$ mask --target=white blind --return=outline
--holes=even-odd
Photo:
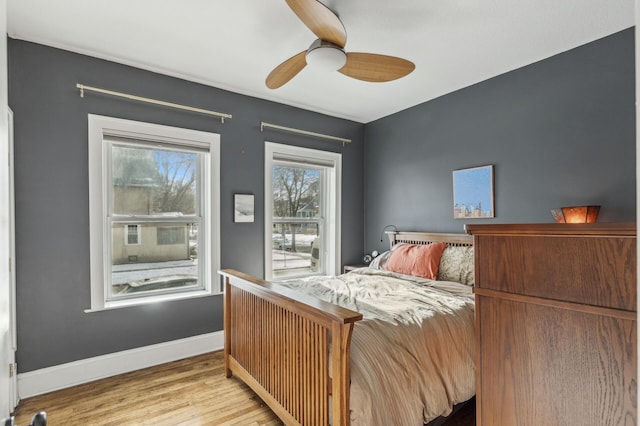
[[[274,152],[273,155],[273,161],[280,163],[285,163],[293,165],[301,165],[315,166],[327,168],[334,168],[335,166],[334,161],[326,159],[298,155],[286,153]]]
[[[178,141],[164,140],[160,140],[150,135],[131,136],[113,135],[104,133],[103,138],[103,142],[115,143],[121,145],[141,145],[163,149],[168,149],[177,151],[198,152],[210,152],[209,144],[201,143],[197,141],[183,140]]]

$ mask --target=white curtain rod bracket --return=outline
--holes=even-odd
[[[300,134],[310,136],[331,140],[337,141],[342,143],[343,147],[348,143],[353,141],[350,139],[327,135],[319,133],[303,130],[282,126],[269,123],[265,122],[260,122],[260,129],[262,133],[265,127],[268,128]]]
[[[220,118],[222,124],[226,118],[231,119],[232,115],[189,106],[163,101],[114,91],[98,88],[77,83],[76,86],[80,91],[80,97],[84,98],[85,91],[90,91],[137,101],[157,105],[204,114],[214,116]]]

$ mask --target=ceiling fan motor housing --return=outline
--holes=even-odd
[[[347,56],[344,50],[339,46],[326,40],[317,39],[312,43],[308,49],[305,57],[307,64],[321,70],[330,71],[335,71],[341,69],[346,64]]]

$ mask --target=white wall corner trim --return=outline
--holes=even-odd
[[[223,349],[224,345],[224,331],[215,332],[138,348],[86,359],[18,374],[18,392],[21,399],[26,398],[120,374]]]

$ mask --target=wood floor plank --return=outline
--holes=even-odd
[[[215,352],[121,375],[26,399],[20,402],[15,414],[17,425],[29,425],[32,414],[42,410],[47,412],[49,425],[85,425],[98,426],[135,425],[174,426],[178,425],[201,426],[217,425],[235,418],[241,420],[239,424],[254,424],[258,426],[274,426],[282,424],[273,413],[245,384],[234,378],[225,378],[222,352]]]
[[[282,426],[281,422],[263,401],[247,386],[235,377],[225,378],[223,352],[215,352],[120,375],[26,399],[20,402],[15,414],[17,426],[25,426],[30,423],[32,415],[43,410],[47,412],[49,426],[129,426],[212,426],[247,425],[254,426]],[[453,418],[445,422],[447,426],[475,426],[475,415],[471,406],[464,421],[458,422]]]

